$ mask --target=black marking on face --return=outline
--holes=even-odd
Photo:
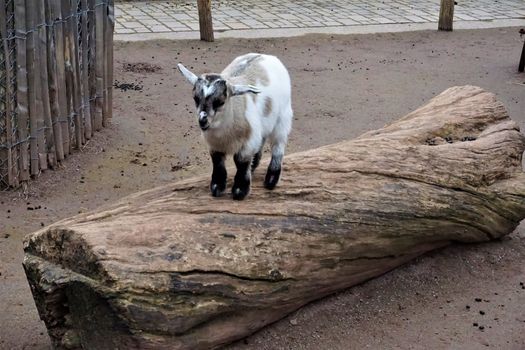
[[[205,74],[204,77],[209,83],[211,83],[217,80],[221,79],[221,76],[217,74],[213,74],[214,73],[210,74]]]
[[[200,102],[201,98],[199,96],[195,95],[194,96],[194,101],[197,108],[200,104]]]
[[[209,116],[213,117],[216,112],[223,106],[227,98],[228,94],[226,82],[220,75],[212,74],[207,74],[200,78],[199,78],[194,87],[193,91],[195,104],[199,114],[202,111],[206,112]]]
[[[221,152],[211,152],[211,156],[213,167],[212,177],[210,185],[210,189],[213,197],[220,197],[226,188],[227,182],[227,171],[225,165],[225,154]]]
[[[241,158],[238,154],[234,154],[234,161],[237,168],[237,171],[234,179],[234,183],[232,189],[233,200],[242,200],[248,195],[250,188],[251,181],[250,170],[251,159],[246,160]]]

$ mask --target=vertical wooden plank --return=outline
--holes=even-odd
[[[17,52],[16,56],[17,66],[17,105],[18,127],[18,142],[20,142],[19,168],[21,181],[27,181],[30,177],[29,152],[29,130],[28,97],[27,70],[26,66],[27,62],[26,49],[26,15],[25,11],[26,7],[25,0],[15,0],[15,17],[16,41],[16,48]]]
[[[95,72],[96,92],[95,97],[95,130],[100,130],[103,126],[103,94],[104,86],[103,82],[104,62],[104,6],[103,0],[95,0],[95,21],[94,25],[95,29],[95,60],[94,64]]]
[[[78,87],[79,83],[76,74],[77,70],[76,41],[77,27],[75,22],[76,20],[76,0],[73,5],[71,0],[62,0],[62,15],[65,20],[64,27],[64,43],[65,53],[66,75],[66,81],[69,119],[72,122],[71,137],[72,146],[74,144],[77,149],[80,149],[82,142],[82,129],[81,116],[79,110],[79,102]]]
[[[519,72],[523,72],[525,68],[525,42],[524,42],[521,55],[519,64],[518,69]]]
[[[439,18],[438,29],[442,31],[453,31],[453,24],[454,4],[454,0],[441,0],[440,11]]]
[[[101,0],[100,6],[102,9],[102,16],[96,19],[103,21],[100,25],[102,29],[102,48],[103,46],[102,54],[103,54],[101,67],[102,69],[102,117],[103,115],[102,124],[104,128],[106,125],[106,121],[108,113],[107,108],[108,107],[107,102],[107,65],[107,29],[108,25],[107,20],[107,12],[108,8],[107,4],[107,0]]]
[[[40,54],[41,41],[40,40],[40,31],[44,29],[44,26],[41,20],[40,22],[39,7],[41,0],[26,0],[26,3],[31,7],[30,11],[30,15],[34,24],[32,27],[33,32],[32,36],[34,47],[34,59],[32,63],[32,67],[34,78],[34,85],[35,90],[34,94],[35,102],[36,133],[38,151],[37,154],[38,168],[35,175],[39,173],[41,170],[45,170],[48,168],[47,161],[47,150],[45,138],[45,131],[46,131],[44,119],[41,75],[43,60]]]
[[[51,9],[54,20],[55,51],[56,59],[57,81],[56,85],[58,96],[58,105],[60,112],[58,119],[62,130],[62,138],[64,157],[71,153],[70,134],[70,129],[68,109],[68,103],[66,91],[65,53],[63,20],[61,8],[61,0],[51,0]]]
[[[62,135],[62,123],[60,122],[61,114],[61,110],[59,104],[58,80],[57,65],[56,44],[55,35],[56,29],[54,25],[55,18],[53,14],[53,2],[57,0],[45,0],[44,5],[45,9],[47,42],[46,50],[47,58],[48,80],[48,86],[50,103],[51,121],[53,129],[55,152],[56,150],[56,160],[60,161],[64,159],[64,145]]]
[[[61,8],[63,35],[63,49],[65,69],[65,80],[66,86],[65,90],[66,94],[66,103],[69,132],[70,150],[75,146],[75,115],[73,107],[73,92],[74,88],[73,83],[73,71],[71,53],[71,33],[69,17],[71,13],[70,10],[70,4],[69,0],[61,0],[60,6]]]
[[[113,37],[115,21],[114,8],[114,0],[107,0],[107,12],[105,38],[105,50],[106,56],[105,71],[106,81],[105,85],[106,97],[106,110],[107,114],[106,119],[112,118],[112,111],[113,89]]]
[[[89,80],[90,106],[92,121],[93,131],[99,130],[102,124],[102,115],[97,113],[96,103],[97,91],[96,68],[96,35],[95,12],[95,8],[96,0],[88,0],[88,6],[89,10],[88,14],[89,30],[89,74]]]
[[[199,16],[200,36],[201,40],[212,42],[214,41],[214,37],[212,19],[211,4],[211,0],[198,0],[198,12]]]
[[[0,126],[0,164],[5,165],[0,168],[0,177],[7,186],[11,186],[12,176],[11,169],[12,165],[11,144],[11,125],[10,121],[11,115],[11,111],[9,101],[10,70],[9,57],[7,22],[6,4],[0,4],[0,39],[2,44],[0,47],[0,63],[3,61],[3,64],[0,64],[0,76],[5,80],[5,89],[0,85],[0,97],[4,94],[5,105],[0,105],[0,125],[2,122],[2,112],[3,110],[5,120],[3,124],[5,128],[3,132]],[[0,191],[3,185],[0,181]]]
[[[36,26],[36,4],[35,0],[26,0],[26,27],[28,32],[26,37],[27,81],[27,89],[29,121],[29,140],[30,168],[31,176],[36,176],[40,172],[39,155],[42,145],[39,145],[38,124],[37,120],[38,116],[37,100],[39,97],[39,93],[37,89],[36,77],[37,73],[38,58],[35,53],[36,49],[36,38],[38,34],[34,29]],[[43,142],[43,137],[41,141]]]
[[[51,116],[51,108],[49,92],[48,69],[48,62],[47,47],[48,43],[47,36],[48,31],[45,25],[41,25],[38,30],[38,39],[39,43],[38,48],[38,53],[40,60],[40,87],[39,87],[41,94],[43,119],[44,122],[45,150],[48,166],[52,168],[56,166],[56,161],[55,138]],[[46,15],[45,2],[40,0],[36,2],[38,7],[37,14],[37,23],[42,24],[47,24]]]
[[[17,80],[18,78],[16,73],[17,69],[16,58],[17,54],[16,49],[16,39],[14,38],[16,31],[14,20],[15,16],[15,5],[13,0],[6,3],[7,29],[7,36],[11,38],[5,43],[9,53],[7,57],[6,64],[9,68],[7,70],[7,77],[9,80],[7,87],[8,98],[7,105],[9,106],[8,110],[10,111],[9,121],[10,141],[11,146],[10,149],[11,158],[10,172],[11,176],[10,185],[13,187],[18,187],[21,181],[20,174],[19,160],[20,158],[20,146],[17,133],[18,123],[16,109],[17,111]]]
[[[73,99],[76,118],[77,147],[80,148],[85,141],[84,136],[84,118],[82,106],[81,86],[80,75],[80,67],[79,28],[80,15],[78,12],[78,4],[77,0],[70,0],[72,17],[71,15],[72,37],[71,42],[73,71],[74,91]]]
[[[85,132],[85,138],[90,139],[93,135],[91,111],[90,110],[90,96],[89,73],[89,53],[90,45],[89,41],[90,39],[88,25],[88,0],[81,0],[81,7],[82,17],[81,32],[82,60],[81,78],[82,86],[82,98]]]

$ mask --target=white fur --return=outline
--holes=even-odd
[[[269,141],[272,151],[272,159],[268,168],[267,177],[277,179],[273,182],[269,180],[270,189],[275,187],[281,171],[281,165],[292,124],[293,112],[291,104],[291,84],[288,71],[279,59],[275,56],[252,53],[235,58],[219,75],[227,82],[228,94],[223,106],[217,110],[208,113],[209,126],[203,131],[203,136],[207,143],[211,153],[235,154],[241,163],[251,162],[255,155],[262,150],[265,141]],[[189,82],[195,84],[198,78],[183,66],[179,64],[179,69]],[[203,88],[203,96],[210,96],[216,87],[212,84]],[[233,194],[240,196],[242,190],[234,185]],[[244,175],[250,184],[251,171]],[[215,196],[216,185],[212,184],[212,192]]]
[[[209,85],[204,85],[203,88],[203,94],[205,97],[209,96],[213,94],[215,90],[215,82],[212,83],[212,84],[208,86]]]
[[[239,152],[246,157],[250,157],[257,153],[262,146],[263,140],[268,140],[272,147],[272,155],[282,158],[292,124],[293,112],[291,104],[291,84],[288,71],[277,57],[269,55],[262,55],[256,62],[266,75],[267,79],[262,77],[254,82],[249,81],[247,77],[243,76],[229,77],[240,66],[245,65],[250,58],[257,54],[252,53],[238,57],[220,74],[231,84],[242,85],[252,85],[259,90],[255,104],[249,92],[239,97],[230,98],[232,104],[236,98],[244,98],[246,107],[243,113],[252,130],[251,135],[247,142],[242,145],[241,149],[231,150],[233,154]],[[272,110],[269,116],[264,115],[265,101],[268,97],[272,102]],[[262,84],[262,80],[267,80],[267,85]]]

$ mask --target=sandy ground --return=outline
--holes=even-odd
[[[176,63],[182,62],[199,72],[220,70],[236,55],[254,50],[279,55],[289,68],[293,80],[295,119],[288,152],[299,151],[354,137],[365,131],[379,127],[411,111],[436,94],[453,85],[474,84],[495,92],[521,126],[525,130],[525,75],[516,73],[522,44],[515,28],[444,33],[432,32],[342,36],[309,36],[288,39],[226,40],[211,44],[189,41],[117,44],[115,77],[120,83],[137,84],[141,90],[115,90],[114,117],[112,124],[66,161],[60,170],[47,172],[31,183],[27,192],[0,193],[0,349],[46,349],[50,347],[45,328],[39,318],[21,265],[23,236],[39,227],[131,193],[211,170],[193,111],[190,89],[176,70]],[[523,223],[518,230],[503,240],[486,244],[453,246],[425,256],[378,278],[304,307],[288,317],[233,345],[228,349],[482,349],[525,349],[525,288],[519,284],[525,282],[525,227]]]

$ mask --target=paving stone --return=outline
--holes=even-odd
[[[214,23],[217,30],[232,30],[270,28],[296,28],[367,25],[373,24],[437,22],[439,13],[439,0],[335,0],[331,1],[305,0],[246,0],[238,1],[224,0],[212,2]],[[151,0],[128,3],[117,3],[115,11],[116,19],[116,33],[121,34],[134,33],[199,30],[197,0],[171,0],[159,1]],[[477,1],[460,1],[455,10],[455,19],[468,21],[523,18],[525,14],[525,0],[479,0]]]

